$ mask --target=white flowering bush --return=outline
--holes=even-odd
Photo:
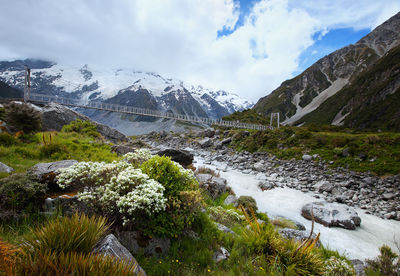
[[[120,172],[126,168],[130,166],[130,164],[126,162],[122,161],[119,162],[115,161],[111,163],[99,162],[80,162],[66,168],[62,168],[57,171],[57,182],[60,187],[64,189],[71,186],[76,187],[92,186],[96,186],[107,183],[111,178],[112,176],[116,175]]]
[[[143,163],[152,158],[153,156],[150,151],[149,149],[136,149],[135,152],[130,152],[126,154],[123,156],[124,160],[125,161],[131,164],[137,168],[138,167]]]
[[[83,202],[94,212],[107,216],[117,223],[140,230],[149,235],[176,236],[181,233],[183,229],[193,221],[202,204],[202,198],[193,172],[184,168],[167,157],[152,156],[149,150],[137,150],[136,152],[125,155],[123,161],[115,161],[111,163],[99,162],[79,162],[67,168],[59,169],[57,173],[57,184],[63,188],[72,188],[79,191],[77,195],[78,199]]]
[[[345,260],[339,259],[333,256],[326,261],[325,260],[326,269],[324,275],[327,276],[354,276],[356,275],[353,267],[346,262]]]
[[[160,183],[150,178],[139,169],[134,168],[131,164],[121,160],[121,162],[106,163],[102,162],[80,162],[68,168],[59,169],[57,179],[60,187],[65,188],[74,185],[84,186],[83,191],[77,194],[78,199],[99,213],[113,217],[115,219],[122,219],[124,224],[132,223],[135,219],[135,216],[145,214],[150,216],[164,210],[166,206],[166,199],[163,194],[165,189]]]

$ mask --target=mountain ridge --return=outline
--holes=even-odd
[[[31,93],[47,94],[70,98],[78,98],[85,102],[96,101],[102,101],[125,105],[137,106],[164,111],[168,111],[188,115],[206,117],[217,119],[236,111],[250,108],[253,104],[247,100],[241,99],[238,95],[221,90],[215,91],[198,86],[189,85],[179,80],[165,78],[158,74],[149,72],[136,71],[132,69],[105,69],[91,68],[86,64],[81,67],[74,67],[41,60],[25,59],[27,60],[4,61],[0,63],[0,80],[15,88],[23,89],[25,64],[31,68]]]
[[[259,99],[253,108],[256,112],[267,115],[273,112],[279,112],[285,124],[296,124],[307,121],[300,119],[317,109],[321,104],[353,82],[359,74],[363,72],[372,66],[393,48],[400,44],[400,12],[359,40],[357,43],[346,46],[322,58],[312,65],[299,75],[291,79],[285,81],[276,89],[268,95]],[[339,116],[335,122],[331,121],[328,123],[343,124],[339,115],[335,114]]]

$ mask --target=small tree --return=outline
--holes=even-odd
[[[33,133],[41,130],[42,124],[41,115],[39,111],[35,109],[31,106],[29,104],[13,102],[5,106],[5,121],[13,131],[21,131],[21,130],[25,133]]]

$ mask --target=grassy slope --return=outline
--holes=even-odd
[[[330,124],[342,108],[346,107],[352,111],[344,121],[346,126],[354,127],[371,128],[375,129],[379,128],[400,131],[400,92],[399,88],[394,94],[384,97],[380,94],[388,87],[396,82],[400,77],[400,46],[397,46],[377,62],[374,66],[362,73],[353,80],[351,85],[347,86],[321,104],[317,109],[298,120],[296,124],[304,123],[326,124]]]
[[[334,161],[333,166],[338,166],[347,167],[352,170],[357,171],[370,171],[379,175],[400,173],[400,133],[381,133],[353,132],[343,129],[331,130],[335,128],[310,126],[309,128],[301,127],[284,127],[270,131],[251,131],[249,136],[241,135],[237,135],[231,146],[240,151],[245,150],[250,152],[263,151],[276,155],[278,158],[287,159],[295,158],[300,159],[304,153],[315,154],[319,154],[325,161]],[[240,130],[231,130],[229,135],[233,135],[242,131]],[[342,154],[345,149],[349,152],[349,156],[345,157]]]
[[[114,160],[118,157],[115,153],[111,153],[111,149],[110,145],[99,139],[95,140],[94,139],[77,133],[49,132],[42,132],[28,137],[29,142],[21,142],[20,139],[15,139],[14,145],[6,145],[0,141],[0,161],[15,169],[16,172],[24,172],[37,163],[45,162],[49,162],[66,159],[74,159],[80,161],[104,161],[109,162]],[[45,145],[43,139],[45,140],[47,145]],[[52,138],[50,143],[50,135]]]

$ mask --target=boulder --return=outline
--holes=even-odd
[[[134,275],[146,275],[145,271],[141,267],[133,256],[117,239],[113,234],[109,234],[98,243],[94,249],[93,253],[101,254],[105,256],[110,256],[116,258],[116,259],[125,261],[127,263],[132,264],[136,266],[134,273]]]
[[[227,191],[227,183],[226,179],[208,174],[197,174],[196,177],[199,182],[199,187],[207,191],[214,200],[216,198]]]
[[[234,205],[238,199],[236,196],[232,195],[228,195],[224,201],[224,204],[227,205]]]
[[[61,209],[63,214],[68,215],[66,216],[72,215],[76,213],[82,213],[91,214],[87,206],[82,201],[78,200],[77,195],[73,196],[67,194],[52,198],[46,198],[43,207],[44,214],[48,214],[50,215],[57,211],[57,210]]]
[[[68,124],[77,119],[85,120],[90,121],[95,124],[99,133],[105,138],[115,143],[128,140],[126,136],[120,132],[114,129],[102,124],[93,121],[88,117],[79,113],[59,104],[54,103],[50,103],[41,109],[42,123],[42,127],[44,131],[60,131],[64,125]]]
[[[311,155],[305,154],[302,156],[302,159],[305,161],[311,161],[313,159]]]
[[[164,155],[165,156],[171,157],[171,160],[176,162],[185,167],[190,166],[188,165],[192,164],[194,157],[194,155],[188,151],[184,150],[176,149],[165,149],[158,152],[157,151],[157,155],[162,156]]]
[[[47,183],[48,187],[51,191],[55,190],[56,191],[60,190],[60,189],[56,183],[55,176],[56,178],[56,171],[61,168],[65,168],[69,167],[78,162],[79,161],[73,160],[61,160],[63,161],[59,161],[47,163],[39,163],[33,166],[29,171],[29,172],[37,178],[39,182],[46,183]]]
[[[131,253],[136,254],[141,250],[145,255],[154,256],[158,257],[166,255],[169,249],[170,245],[170,240],[166,238],[152,237],[146,237],[137,231],[123,231],[115,233],[121,244],[125,246]]]
[[[217,229],[223,232],[228,233],[235,235],[237,234],[229,228],[224,225],[220,224],[221,223],[214,222],[214,223],[217,227]]]
[[[115,145],[111,147],[111,151],[117,153],[118,156],[121,156],[126,154],[130,152],[135,152],[136,148],[124,145]]]
[[[259,172],[264,171],[266,166],[265,165],[263,162],[258,162],[253,165],[253,169]]]
[[[230,144],[232,140],[232,138],[230,137],[227,138],[222,140],[221,143],[224,145]]]
[[[223,260],[225,260],[229,258],[230,254],[224,247],[220,247],[218,251],[214,253],[213,258],[214,262],[217,263]]]
[[[212,138],[215,134],[215,132],[216,134],[215,129],[211,128],[209,128],[205,129],[203,132],[202,131],[200,135],[203,137],[207,137]]]
[[[364,276],[365,274],[364,269],[365,271],[366,265],[363,261],[362,261],[358,259],[353,259],[349,261],[353,264],[354,269],[357,276]]]
[[[308,203],[302,207],[301,213],[304,218],[312,220],[311,210],[313,210],[314,215],[314,219],[316,222],[328,227],[340,227],[351,230],[355,230],[357,226],[360,226],[361,220],[356,211],[352,208],[342,204],[321,202],[311,202],[313,203]]]
[[[203,140],[198,141],[198,145],[199,144],[201,148],[207,148],[211,146],[212,146],[213,142],[210,138],[206,137],[208,138],[201,139]]]
[[[335,186],[331,182],[323,180],[321,180],[314,184],[314,189],[319,192],[321,193],[324,192],[331,192]]]
[[[1,162],[0,163],[0,172],[10,173],[14,172],[14,169]]]
[[[284,238],[289,239],[293,239],[297,241],[302,242],[308,238],[310,234],[310,232],[309,231],[299,230],[288,228],[283,228],[279,230],[279,232]],[[313,239],[315,239],[317,234],[313,233],[312,236]],[[317,248],[318,247],[321,245],[319,241],[316,244]]]
[[[261,181],[258,183],[258,187],[263,191],[270,190],[275,188],[275,186],[272,182],[266,181]]]

